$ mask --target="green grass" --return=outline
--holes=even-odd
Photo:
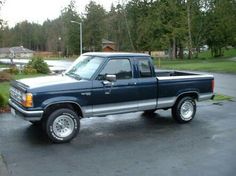
[[[1,63],[0,64],[0,68],[8,68],[9,66],[9,65]]]
[[[160,68],[167,69],[184,70],[203,71],[213,72],[228,73],[236,73],[236,61],[233,61],[225,59],[216,59],[202,60],[198,59],[186,60],[166,60],[162,59],[161,61]],[[156,65],[158,65],[158,61],[155,60]]]
[[[232,49],[224,49],[224,56],[220,58],[225,58],[236,57],[236,49],[234,48]],[[197,56],[201,59],[214,59],[212,55],[211,56],[211,51],[209,50],[204,52],[199,53],[199,56]]]
[[[4,101],[4,107],[7,106],[8,101],[9,97],[9,94],[10,82],[1,82],[0,85],[0,94],[2,94],[5,100]],[[16,79],[30,78],[35,77],[44,76],[46,75],[40,74],[31,75],[17,74],[19,75],[14,75],[13,78]]]
[[[199,54],[199,58],[195,58],[190,60],[189,59],[185,59],[181,60],[180,59],[176,60],[165,59],[161,59],[160,64],[160,68],[166,69],[183,70],[202,71],[212,72],[227,73],[236,73],[236,61],[233,61],[228,58],[231,58],[236,57],[236,49],[228,49],[230,50],[225,50],[224,55],[223,57],[219,58],[215,58],[211,56],[211,52],[209,51],[203,52]],[[158,59],[153,60],[158,67],[159,65]]]
[[[216,94],[213,101],[230,101],[234,98],[232,97],[220,94]]]

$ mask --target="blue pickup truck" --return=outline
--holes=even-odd
[[[93,53],[86,53],[80,56],[71,66],[66,72],[61,75],[48,76],[18,80],[11,83],[9,104],[13,115],[20,116],[34,124],[41,124],[47,135],[52,142],[60,143],[67,142],[73,139],[79,131],[81,118],[96,116],[102,116],[140,111],[144,111],[144,113],[154,113],[157,109],[162,109],[166,110],[171,108],[173,118],[180,123],[185,123],[189,122],[194,118],[196,110],[196,101],[206,100],[214,97],[214,77],[210,75],[204,75],[186,72],[170,71],[155,71],[153,62],[150,56],[146,54],[128,53],[105,53],[95,52]]]

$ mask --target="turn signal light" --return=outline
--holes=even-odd
[[[30,93],[26,93],[24,97],[23,98],[23,103],[22,101],[23,106],[28,107],[33,107],[33,95]]]

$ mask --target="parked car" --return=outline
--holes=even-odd
[[[172,115],[175,120],[180,123],[187,123],[193,120],[196,112],[196,101],[208,100],[214,97],[214,77],[211,75],[204,75],[192,73],[175,71],[155,71],[153,62],[150,56],[146,54],[128,53],[86,53],[79,57],[64,74],[55,76],[48,76],[18,80],[11,83],[9,104],[13,115],[20,116],[34,124],[42,124],[43,127],[50,140],[57,143],[67,142],[73,139],[79,131],[81,118],[96,116],[104,116],[108,115],[140,111],[147,113],[152,113],[159,109],[172,109]]]

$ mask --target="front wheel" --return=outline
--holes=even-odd
[[[52,142],[59,143],[63,143],[71,141],[77,134],[79,130],[80,124],[80,120],[78,116],[74,111],[70,109],[64,108],[65,109],[60,109],[56,110],[48,116],[48,117],[45,121],[45,130],[47,135]]]
[[[187,123],[191,121],[195,117],[196,109],[196,104],[195,100],[191,97],[183,97],[182,99],[178,100],[174,106],[172,108],[172,116],[177,122],[182,123]]]

